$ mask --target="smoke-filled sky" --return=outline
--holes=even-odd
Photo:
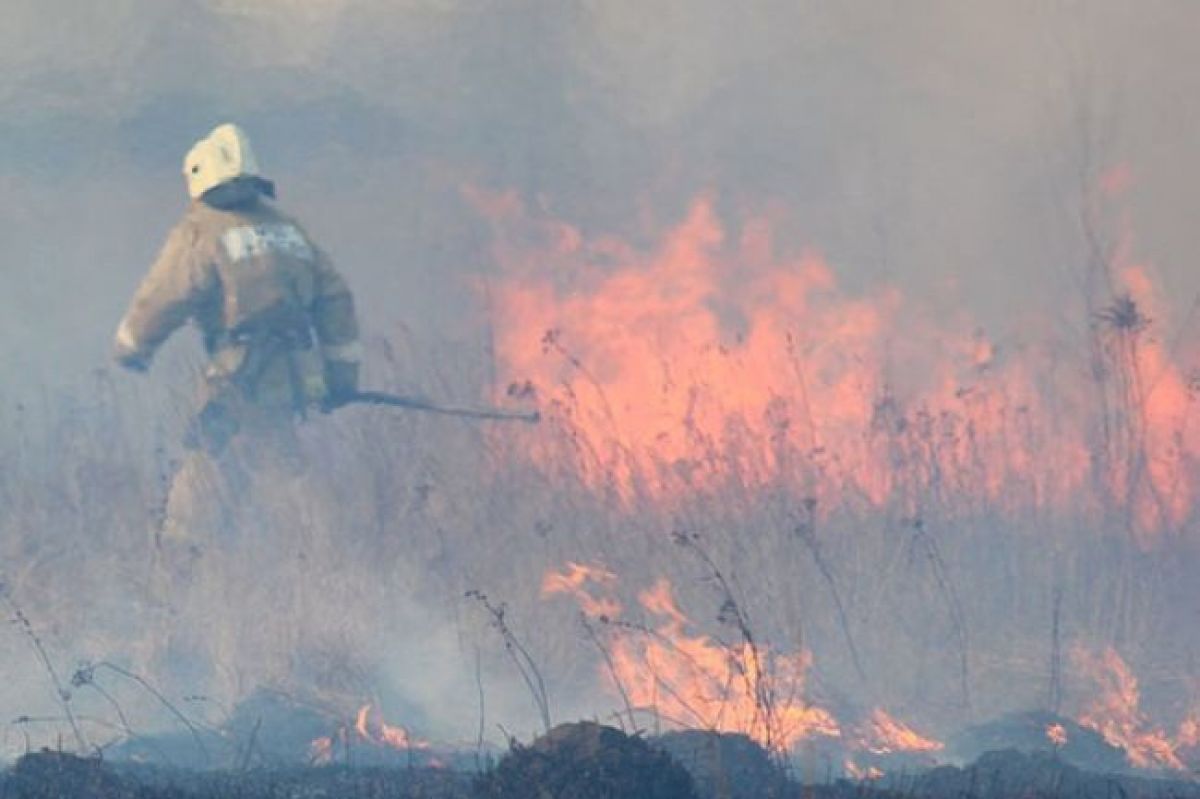
[[[1004,337],[1032,313],[1078,307],[1073,277],[1081,265],[1080,207],[1107,170],[1124,164],[1133,178],[1118,204],[1131,214],[1134,257],[1153,263],[1181,313],[1200,284],[1193,266],[1200,230],[1192,221],[1200,183],[1200,77],[1193,54],[1200,27],[1200,6],[1189,2],[803,2],[482,0],[6,0],[0,30],[0,257],[4,282],[0,312],[0,377],[6,385],[70,385],[106,359],[109,338],[125,302],[186,200],[178,167],[182,154],[215,123],[234,119],[248,129],[286,207],[301,217],[358,288],[369,335],[440,337],[477,347],[465,318],[479,315],[471,278],[489,270],[486,227],[460,193],[465,184],[516,190],[524,200],[584,229],[646,242],[682,217],[694,196],[709,191],[732,227],[743,214],[770,214],[785,247],[821,250],[849,291],[886,281],[927,299],[935,313],[959,306]]]

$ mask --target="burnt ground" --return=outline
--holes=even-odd
[[[342,766],[273,768],[232,771],[200,771],[138,767],[47,751],[23,756],[0,780],[0,797],[10,799],[359,799],[472,799],[472,774],[447,769],[350,767]]]
[[[1200,783],[1183,778],[1168,779],[1089,773],[1046,753],[988,752],[967,767],[942,766],[919,774],[892,776],[871,784],[839,781],[826,785],[802,786],[743,736],[715,736],[705,733],[676,734],[674,740],[644,739],[590,722],[562,725],[528,746],[517,745],[483,775],[459,769],[419,767],[397,768],[335,766],[262,768],[234,771],[201,771],[129,765],[49,751],[28,754],[0,775],[0,799],[359,799],[741,799],[883,799],[893,797],[941,799],[1092,799],[1200,799]],[[698,752],[719,752],[719,762],[705,761]]]

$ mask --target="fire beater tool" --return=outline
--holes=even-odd
[[[393,394],[380,391],[358,391],[349,397],[345,404],[364,404],[402,408],[452,416],[486,420],[517,421],[532,423],[540,423],[540,413],[536,411],[523,411],[484,407],[468,407],[440,404],[418,396]]]

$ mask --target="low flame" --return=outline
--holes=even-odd
[[[1056,749],[1063,747],[1068,741],[1068,735],[1066,729],[1060,723],[1052,723],[1047,726],[1045,731],[1047,738]]]
[[[431,747],[427,741],[412,738],[405,728],[388,724],[383,718],[381,713],[370,703],[360,708],[355,718],[354,729],[360,740],[383,747],[399,750],[427,750]]]
[[[405,728],[389,724],[384,720],[380,711],[372,704],[368,703],[360,707],[356,713],[353,723],[342,726],[333,736],[320,737],[311,742],[309,750],[310,762],[315,765],[326,765],[333,761],[336,744],[348,741],[355,745],[366,745],[400,752],[429,751],[432,747],[429,742],[412,737]],[[431,765],[438,766],[436,760]]]
[[[881,779],[886,775],[883,771],[875,766],[871,765],[864,767],[859,767],[851,758],[844,761],[844,768],[848,777],[853,780],[861,782],[874,782]]]
[[[843,729],[832,713],[805,700],[804,693],[805,675],[812,662],[810,652],[782,653],[760,644],[719,642],[694,630],[694,625],[677,604],[671,583],[663,578],[637,596],[640,607],[655,619],[654,625],[643,626],[619,620],[624,608],[614,599],[594,592],[615,587],[617,577],[605,568],[569,562],[563,572],[548,571],[543,580],[543,596],[564,594],[574,597],[587,617],[603,622],[614,634],[609,642],[605,677],[635,710],[648,713],[677,726],[747,734],[769,748],[788,750],[814,737],[843,738]],[[877,754],[941,751],[943,743],[922,736],[878,707],[856,735],[846,737],[844,743]]]
[[[310,746],[309,757],[310,763],[317,765],[327,765],[333,761],[334,749],[334,738],[329,736],[324,736],[318,738],[311,742]]]
[[[1195,715],[1193,715],[1183,721],[1180,725],[1176,738],[1176,742],[1179,748],[1184,749],[1195,749],[1200,748],[1200,719]]]
[[[1095,698],[1083,709],[1078,723],[1101,734],[1107,742],[1124,750],[1129,761],[1135,768],[1185,770],[1185,766],[1177,751],[1186,744],[1182,736],[1174,739],[1161,729],[1150,725],[1140,708],[1140,693],[1138,680],[1126,663],[1113,648],[1109,647],[1096,655],[1082,648],[1075,648],[1073,655],[1077,670],[1096,684]],[[1180,732],[1186,734],[1188,729],[1181,728]]]
[[[890,754],[900,752],[928,753],[944,750],[944,743],[920,735],[907,725],[895,719],[881,708],[876,708],[865,725],[861,743],[867,751],[876,754]]]
[[[543,598],[558,594],[566,594],[575,598],[584,614],[594,620],[616,619],[620,614],[622,609],[619,603],[610,598],[596,597],[587,588],[589,583],[604,587],[610,586],[616,582],[616,576],[602,567],[584,565],[569,561],[565,571],[561,573],[550,571],[544,576],[541,592]]]
[[[611,644],[612,675],[633,707],[680,726],[747,734],[769,748],[791,749],[799,741],[814,736],[840,737],[839,725],[830,713],[803,701],[804,676],[812,660],[807,651],[787,655],[745,643],[723,644],[691,630],[691,622],[677,606],[670,581],[663,579],[639,595],[639,604],[657,620],[653,627],[625,629],[634,633],[616,637]]]

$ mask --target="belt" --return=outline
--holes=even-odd
[[[206,339],[206,348],[211,353],[229,346],[242,346],[269,345],[274,348],[293,350],[309,350],[315,345],[311,329],[307,327],[297,328],[255,328],[220,332]]]

